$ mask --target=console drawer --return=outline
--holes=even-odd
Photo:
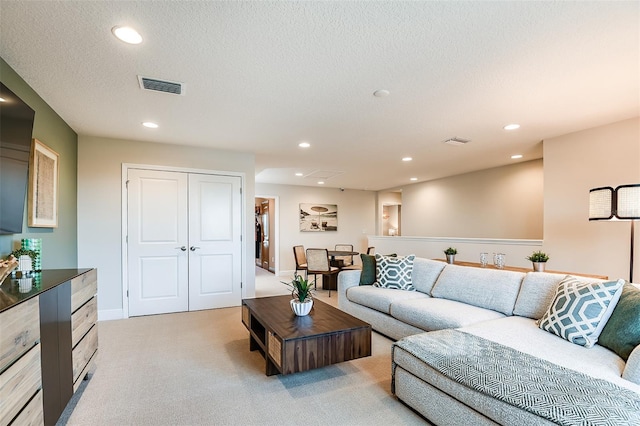
[[[0,425],[7,425],[22,409],[31,398],[41,387],[41,370],[40,345],[36,345],[9,368],[0,375]]]
[[[35,296],[13,308],[0,313],[0,323],[2,326],[2,331],[0,334],[0,372],[34,346],[40,339],[39,298]]]
[[[42,391],[40,389],[37,394],[14,420],[11,424],[11,426],[40,426],[44,424]]]
[[[72,314],[71,325],[72,323],[72,347],[75,347],[82,338],[87,332],[97,321],[97,298],[93,297],[90,301],[83,305],[82,307]]]
[[[74,312],[94,296],[97,294],[97,269],[93,269],[71,280],[71,312]]]
[[[73,384],[77,381],[81,373],[89,362],[96,351],[98,346],[98,338],[97,325],[94,325],[83,339],[78,344],[72,352],[73,376]]]

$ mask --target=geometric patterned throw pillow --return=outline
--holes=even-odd
[[[410,255],[403,257],[384,256],[377,253],[375,254],[376,264],[376,283],[373,285],[377,287],[415,291],[415,289],[412,284],[412,272],[415,255]]]
[[[547,311],[537,323],[540,329],[550,332],[571,342],[589,348],[595,345],[601,332],[612,313],[620,297],[624,284],[624,280],[605,282],[583,282],[571,276],[566,276],[559,284],[554,298]]]

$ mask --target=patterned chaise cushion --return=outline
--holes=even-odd
[[[412,284],[412,272],[415,255],[410,255],[403,257],[398,257],[384,256],[376,253],[375,257],[376,261],[376,282],[374,286],[386,288],[416,291]]]
[[[571,276],[566,276],[559,284],[553,301],[538,323],[540,328],[576,344],[590,348],[596,343],[601,332],[609,318],[619,299],[623,288],[624,280],[605,282],[583,282]]]

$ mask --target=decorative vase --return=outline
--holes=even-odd
[[[290,304],[292,311],[298,316],[304,316],[308,315],[313,305],[313,299],[308,299],[302,302],[296,299],[291,299]]]
[[[533,270],[536,272],[544,272],[545,270],[545,268],[546,262],[532,262],[533,264]]]
[[[447,262],[447,263],[452,264],[454,264],[455,260],[455,255],[446,254]]]
[[[33,270],[32,262],[32,258],[28,255],[21,255],[18,260],[18,266],[17,270],[23,272],[29,272]]]

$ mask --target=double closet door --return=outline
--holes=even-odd
[[[198,310],[241,305],[241,177],[233,176],[134,169],[128,169],[127,188],[127,256],[129,315],[134,316]]]

